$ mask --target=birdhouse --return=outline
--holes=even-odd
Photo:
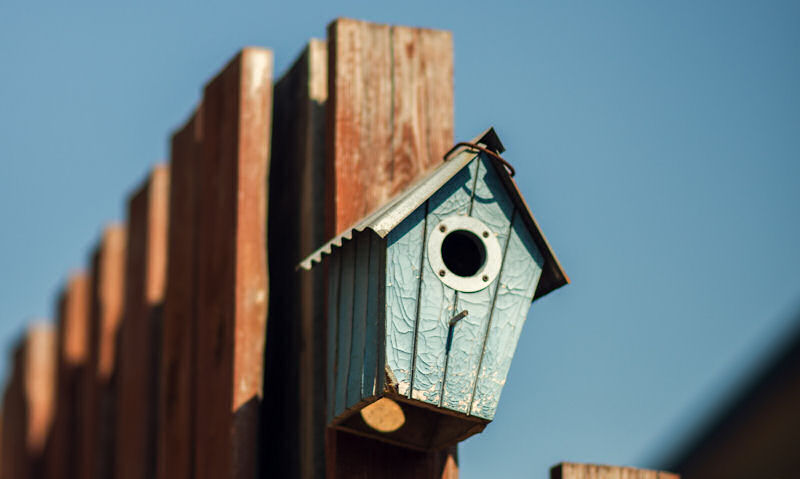
[[[431,450],[446,447],[482,430],[493,419],[520,333],[533,301],[569,282],[498,153],[505,150],[492,128],[473,141],[479,148],[464,146],[452,152],[440,166],[305,259],[300,266],[310,270],[315,263],[327,262],[327,416],[330,426],[416,449]]]

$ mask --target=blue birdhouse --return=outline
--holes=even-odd
[[[478,432],[493,418],[531,302],[569,282],[506,167],[497,156],[505,150],[492,128],[473,141],[480,149],[467,146],[454,150],[440,166],[305,259],[300,266],[310,270],[315,263],[327,261],[327,416],[330,426],[424,451],[448,446]]]

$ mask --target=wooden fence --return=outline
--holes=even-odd
[[[243,48],[205,87],[200,103],[172,136],[169,164],[156,166],[129,198],[126,221],[106,227],[84,271],[72,274],[59,295],[54,326],[38,325],[28,331],[14,354],[14,367],[3,398],[1,479],[50,478],[121,478],[125,479],[379,477],[458,478],[457,451],[417,452],[325,428],[325,331],[322,272],[298,273],[294,266],[318,246],[430,170],[453,144],[453,50],[450,32],[381,25],[340,18],[329,25],[327,41],[312,39],[289,70],[273,84],[272,52],[261,48]]]

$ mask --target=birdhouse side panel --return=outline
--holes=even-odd
[[[422,259],[425,227],[425,219],[426,203],[412,213],[387,235],[386,245],[385,318],[385,351],[386,365],[391,371],[399,394],[408,396],[410,388],[417,314],[421,263]]]
[[[468,311],[467,315],[452,327],[450,347],[448,352],[442,401],[442,407],[464,413],[469,413],[488,327],[493,313],[494,299],[500,283],[498,274],[485,288],[475,292],[456,292],[455,312]],[[507,245],[514,206],[496,171],[482,154],[477,166],[478,174],[470,209],[469,216],[479,219],[489,229],[483,234],[494,235],[503,251]]]
[[[434,271],[429,261],[427,252],[423,250],[423,257],[421,263],[422,278],[419,294],[419,314],[415,340],[411,398],[440,406],[447,359],[447,342],[450,328],[449,322],[457,313],[454,309],[456,296],[456,292],[441,281],[438,276],[440,272]],[[427,200],[425,249],[432,231],[443,219],[455,216],[468,216],[475,187],[478,159],[472,161]]]
[[[352,318],[352,329],[350,355],[345,385],[347,390],[345,403],[347,407],[358,403],[362,398],[362,384],[364,372],[366,350],[367,318],[370,248],[370,238],[368,234],[361,233],[353,238],[355,249],[355,271],[353,292],[354,296]]]
[[[338,334],[338,316],[339,296],[341,269],[341,256],[338,254],[333,254],[327,258],[326,264],[328,279],[327,284],[328,288],[327,297],[327,312],[326,316],[327,324],[327,341],[326,382],[326,398],[327,402],[326,407],[327,422],[329,423],[333,420],[335,403],[336,371],[337,344]]]
[[[518,211],[515,211],[502,268],[497,294],[480,365],[480,370],[471,407],[471,414],[488,420],[493,419],[502,390],[504,386],[521,331],[529,311],[542,270],[544,262],[541,252],[537,248]]]
[[[334,416],[339,416],[346,408],[347,377],[349,370],[349,363],[351,351],[353,308],[354,298],[354,286],[356,267],[355,241],[346,241],[338,253],[341,257],[336,334],[337,334],[337,349],[334,366],[335,376]]]
[[[327,367],[328,421],[333,421],[348,409],[377,394],[383,390],[383,359],[384,283],[385,241],[371,232],[355,233],[352,240],[344,242],[341,248],[334,250],[328,261],[328,363]]]
[[[364,362],[361,385],[362,389],[361,400],[383,393],[385,378],[385,303],[386,240],[372,233],[369,233],[370,243],[368,270],[368,283],[366,317],[366,328],[364,350]]]

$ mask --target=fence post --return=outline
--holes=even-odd
[[[262,395],[264,348],[268,299],[266,244],[267,200],[267,180],[272,104],[272,54],[267,49],[246,48],[206,86],[203,99],[202,146],[199,169],[199,209],[196,274],[197,350],[196,362],[197,386],[195,473],[198,478],[255,478],[260,451],[257,443]],[[280,410],[268,414],[281,414]]]
[[[157,477],[161,479],[187,479],[193,477],[194,425],[195,398],[194,383],[196,314],[195,310],[196,240],[198,207],[197,172],[200,150],[199,130],[200,126],[200,108],[183,127],[172,136],[171,143],[168,247],[167,284],[163,318],[158,415],[158,428]]]
[[[264,462],[270,466],[263,476],[314,478],[324,476],[324,441],[325,419],[322,398],[324,386],[319,380],[324,370],[324,324],[322,320],[322,275],[320,271],[300,274],[294,269],[300,260],[324,242],[324,160],[325,103],[327,96],[327,49],[324,41],[312,40],[293,65],[275,85],[272,142],[272,158],[269,180],[269,252],[270,298],[265,367],[265,389],[271,392],[264,398],[264,411],[280,410],[282,414],[264,414]]]
[[[0,453],[0,478],[42,478],[45,443],[53,420],[56,376],[56,349],[55,332],[48,323],[36,323],[31,326],[15,350],[11,376],[4,395],[2,421],[2,453]]]
[[[84,272],[72,274],[58,301],[57,308],[57,376],[55,416],[51,433],[46,448],[46,476],[54,478],[68,478],[77,477],[80,452],[80,444],[75,438],[81,412],[81,375],[87,359],[89,291],[88,278]]]
[[[122,313],[125,275],[126,227],[120,224],[114,224],[105,228],[100,241],[92,256],[90,296],[88,359],[83,374],[83,406],[81,432],[81,478],[110,478],[112,474],[114,406],[112,378],[116,370],[116,349],[117,335]]]
[[[119,372],[116,390],[115,477],[121,479],[153,479],[155,471],[155,432],[158,377],[158,359],[161,313],[165,285],[166,241],[168,216],[169,172],[165,166],[159,165],[154,168],[145,182],[131,197],[128,204],[128,225],[124,309],[119,338]]]

